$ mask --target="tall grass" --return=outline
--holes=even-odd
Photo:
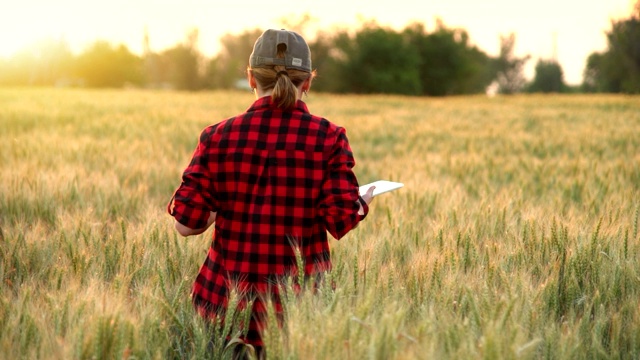
[[[334,269],[318,292],[285,296],[285,328],[270,327],[266,335],[269,359],[589,358],[636,358],[640,356],[640,254],[638,228],[640,213],[640,98],[620,96],[557,96],[417,98],[312,94],[307,101],[311,110],[347,128],[361,184],[381,178],[405,182],[405,189],[377,197],[365,222],[339,242],[331,241]],[[0,358],[89,359],[229,358],[230,350],[209,339],[237,335],[243,330],[231,322],[211,329],[194,313],[189,300],[189,288],[206,254],[212,233],[185,239],[178,236],[163,209],[192,153],[201,128],[244,110],[253,100],[250,94],[226,92],[198,93],[29,89],[1,89],[0,94],[0,340]],[[246,316],[238,311],[238,324]]]

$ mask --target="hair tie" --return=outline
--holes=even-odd
[[[276,75],[276,78],[278,78],[283,75],[284,75],[288,76],[288,72],[286,71],[278,71]]]

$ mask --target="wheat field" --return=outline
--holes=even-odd
[[[340,241],[331,240],[334,268],[329,277],[337,286],[284,299],[286,323],[281,330],[272,325],[266,333],[268,359],[621,359],[640,357],[640,249],[638,229],[640,206],[640,97],[615,95],[535,95],[487,98],[483,96],[438,98],[309,94],[309,110],[345,127],[357,162],[355,170],[361,184],[381,179],[404,182],[405,188],[376,197],[366,220]],[[174,359],[229,358],[229,350],[207,347],[211,332],[192,310],[188,293],[211,240],[211,230],[190,239],[177,236],[165,207],[194,148],[202,128],[245,110],[254,99],[249,92],[213,92],[191,93],[132,90],[0,89],[0,359]],[[240,330],[230,322],[216,332],[233,336]]]

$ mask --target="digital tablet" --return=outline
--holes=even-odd
[[[378,195],[398,189],[405,185],[402,183],[383,180],[379,180],[365,185],[360,186],[359,189],[360,196],[364,195],[371,186],[375,186],[373,194],[374,197]]]

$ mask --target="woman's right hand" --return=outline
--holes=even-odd
[[[367,205],[371,203],[373,199],[373,193],[376,187],[374,186],[372,186],[368,188],[366,193],[363,196],[362,194],[363,201],[364,199],[367,204]]]
[[[375,191],[375,186],[370,186],[372,187],[368,188],[366,193],[361,196],[364,201],[368,206],[372,201],[374,196],[373,195],[374,189]],[[359,201],[358,203],[360,207],[358,213],[360,215],[364,215],[364,208],[363,208],[361,203]]]

